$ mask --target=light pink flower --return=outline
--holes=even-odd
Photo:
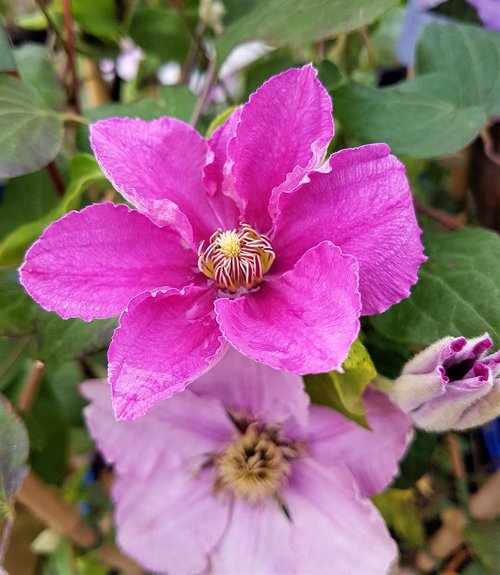
[[[372,432],[360,427],[333,410],[319,406],[309,406],[300,376],[274,370],[230,350],[221,362],[181,394],[155,405],[146,416],[136,421],[115,421],[107,387],[103,381],[85,382],[83,393],[92,403],[84,410],[88,426],[105,458],[114,465],[116,479],[112,489],[119,546],[148,569],[176,574],[212,573],[385,575],[398,550],[369,496],[381,491],[392,480],[411,435],[411,420],[380,391],[369,388],[364,397]]]
[[[21,282],[37,303],[66,317],[79,317],[85,320],[122,315],[109,350],[109,379],[117,418],[137,418],[156,402],[179,391],[222,358],[229,342],[242,353],[276,368],[303,374],[339,369],[359,331],[359,315],[381,312],[408,295],[424,256],[404,167],[383,143],[340,151],[323,163],[333,132],[332,103],[311,65],[300,69],[291,69],[269,80],[206,141],[192,127],[169,117],[148,122],[138,119],[116,118],[98,122],[91,127],[91,144],[102,169],[118,191],[138,209],[103,202],[69,214],[50,226],[28,252],[21,273]]]
[[[432,431],[461,430],[481,425],[500,415],[500,351],[488,355],[484,354],[493,344],[487,333],[479,337],[468,340],[464,337],[447,337],[436,342],[418,354],[405,365],[401,376],[395,381],[394,397],[399,406],[412,417],[416,426]]]

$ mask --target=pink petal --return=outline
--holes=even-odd
[[[27,252],[25,262],[20,271],[20,281],[33,298],[45,309],[56,312],[64,318],[78,317],[88,321],[95,318],[105,318],[117,315],[124,309],[131,298],[143,291],[164,286],[182,287],[191,281],[196,258],[193,251],[183,248],[180,236],[168,227],[159,228],[146,217],[122,205],[104,203],[91,205],[80,212],[72,212],[49,226],[41,237]]]
[[[360,488],[362,495],[371,496],[383,490],[398,473],[398,462],[403,456],[412,437],[412,420],[395,405],[384,392],[369,387],[364,394],[364,402],[368,412],[367,420],[372,430],[367,430],[346,418],[337,412],[328,408],[315,405],[311,406],[310,423],[308,427],[310,446],[310,453],[312,457],[327,464],[332,465],[339,461],[345,463],[355,478]]]
[[[358,291],[357,263],[353,257],[343,255],[339,248],[328,242],[324,242],[311,249],[298,261],[293,269],[267,282],[257,291],[236,299],[217,299],[216,304],[217,318],[224,336],[237,349],[246,355],[276,368],[301,374],[323,372],[339,368],[346,356],[359,330],[360,297]]]
[[[120,324],[115,332],[108,354],[109,368],[109,380],[112,391],[113,405],[117,419],[135,419],[145,414],[153,404],[185,389],[188,384],[207,370],[222,357],[226,347],[215,319],[213,306],[214,292],[205,288],[191,285],[181,290],[169,289],[143,294],[132,300],[120,319]]]
[[[346,575],[385,575],[397,554],[397,548],[377,510],[370,501],[360,496],[351,475],[346,468],[340,465],[326,466],[308,458],[295,461],[291,483],[285,493],[285,501],[290,513],[292,522],[291,544],[295,557],[297,573],[318,574],[332,573]]]
[[[273,247],[280,256],[276,261],[277,269],[288,269],[309,248],[324,240],[329,240],[340,246],[343,252],[355,256],[360,265],[360,288],[364,315],[381,312],[409,295],[411,286],[417,281],[417,272],[420,265],[425,259],[419,237],[421,232],[416,221],[411,194],[404,166],[391,154],[386,144],[374,144],[338,152],[331,157],[329,173],[312,173],[309,182],[290,193],[280,195]]]
[[[82,386],[82,393],[91,402],[85,409],[85,418],[87,426],[99,449],[109,463],[113,464],[117,473],[135,477],[141,481],[155,475],[168,475],[171,468],[182,466],[188,470],[198,467],[206,458],[207,453],[214,452],[234,438],[236,430],[220,400],[206,397],[198,397],[187,391],[168,400],[155,404],[146,415],[135,421],[116,421],[112,407],[109,387],[104,380],[86,381]]]
[[[238,222],[240,213],[237,203],[239,199],[234,193],[227,154],[228,145],[231,139],[235,138],[236,128],[240,118],[241,108],[237,108],[231,114],[224,124],[216,130],[208,141],[209,155],[209,160],[204,169],[204,183],[208,192],[212,197],[225,228],[228,229],[234,228]]]
[[[116,118],[100,121],[92,125],[90,132],[91,145],[101,168],[116,189],[140,211],[146,214],[157,224],[174,226],[188,242],[196,244],[210,236],[220,224],[210,205],[202,180],[207,154],[207,142],[191,127],[178,120],[166,117],[150,121],[140,119]]]
[[[299,572],[295,569],[290,544],[290,536],[291,524],[275,501],[270,500],[261,505],[250,505],[243,501],[236,500],[233,505],[229,526],[220,543],[212,555],[211,573],[231,575],[280,574],[292,575]]]
[[[333,134],[332,103],[329,95],[316,77],[317,73],[310,65],[299,69],[290,69],[268,80],[251,96],[248,103],[243,107],[236,137],[229,144],[228,154],[234,165],[232,171],[235,181],[236,192],[245,206],[244,219],[261,232],[267,232],[272,225],[268,210],[272,191],[286,180],[288,175],[299,167],[311,169],[320,165]]]
[[[149,570],[176,575],[190,575],[203,572],[209,567],[209,554],[215,546],[222,535],[229,519],[229,505],[214,496],[209,472],[205,471],[196,476],[189,476],[182,470],[172,470],[167,474],[155,474],[146,481],[138,481],[133,477],[119,476],[113,488],[112,493],[115,504],[115,519],[117,527],[117,542],[123,550]]]
[[[302,378],[295,374],[276,370],[246,357],[230,347],[224,357],[210,370],[190,385],[189,390],[201,396],[219,398],[227,408],[239,413],[247,413],[265,422],[282,422],[291,416],[299,423],[306,425],[308,420],[309,400],[305,392]]]

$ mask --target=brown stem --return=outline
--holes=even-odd
[[[62,535],[66,536],[79,546],[86,549],[95,548],[102,561],[114,568],[122,570],[128,575],[142,575],[142,569],[113,545],[107,542],[100,543],[100,536],[94,528],[84,522],[73,507],[61,499],[53,488],[46,485],[31,472],[16,497],[18,501],[26,507],[45,524]]]
[[[190,125],[195,126],[198,121],[200,117],[208,97],[210,91],[212,87],[216,77],[216,59],[215,54],[209,60],[205,81],[202,91],[197,101],[190,120]]]
[[[65,192],[65,185],[63,180],[56,165],[55,161],[51,161],[46,167],[46,169],[49,175],[55,190],[60,197],[63,197]]]
[[[489,130],[490,126],[488,124],[482,128],[480,132],[480,136],[483,142],[484,152],[487,158],[495,164],[500,166],[500,155],[496,152],[494,143],[493,139]]]
[[[417,212],[430,218],[436,221],[444,226],[449,229],[453,230],[462,228],[465,225],[455,217],[439,209],[431,207],[421,202],[418,198],[414,197],[413,200],[415,208]]]
[[[79,87],[78,76],[76,66],[76,54],[73,31],[73,19],[71,5],[71,0],[62,0],[63,8],[63,19],[66,36],[68,64],[71,76],[71,84],[70,103],[74,106],[77,113],[80,114],[81,112],[79,97]]]
[[[368,33],[366,27],[360,27],[359,32],[361,37],[367,53],[368,61],[371,67],[376,68],[376,61],[374,56],[372,43]]]
[[[29,373],[21,392],[17,405],[18,410],[25,413],[29,413],[33,406],[37,397],[43,377],[45,369],[44,365],[40,360],[35,360]]]

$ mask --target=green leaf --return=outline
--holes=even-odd
[[[47,364],[58,364],[70,360],[83,358],[88,355],[107,349],[113,332],[117,323],[116,319],[96,320],[89,323],[79,319],[72,319],[64,320],[54,313],[39,312],[44,315],[40,318],[38,340],[39,346],[37,357]]]
[[[413,547],[421,547],[424,542],[424,528],[415,503],[415,493],[413,489],[408,489],[404,490],[398,489],[390,488],[377,496],[373,497],[373,501],[381,513],[388,526],[391,527],[398,536]]]
[[[473,521],[466,526],[464,530],[464,539],[472,548],[474,553],[485,567],[492,569],[492,574],[500,565],[500,519],[485,521]]]
[[[376,20],[383,13],[397,3],[393,0],[379,0],[375,2],[368,0],[311,0],[307,2],[300,0],[256,0],[244,4],[244,9],[239,1],[227,2],[228,16],[225,20],[232,19],[216,43],[219,64],[223,61],[234,47],[244,42],[254,40],[262,40],[276,47],[286,45],[301,45],[353,31]],[[235,7],[238,17],[231,19],[231,11]]]
[[[307,392],[310,396],[313,403],[327,406],[338,411],[359,424],[368,427],[365,418],[366,412],[362,400],[363,391],[376,375],[376,370],[366,349],[360,341],[356,340],[353,344],[346,359],[342,366],[344,373],[333,371],[329,373],[306,375],[304,379]]]
[[[208,140],[211,136],[218,127],[222,126],[232,113],[238,106],[231,106],[224,110],[213,119],[208,128],[205,136]]]
[[[420,75],[416,78],[390,87],[378,89],[350,82],[334,92],[336,114],[347,131],[359,141],[364,143],[386,141],[396,153],[417,157],[429,157],[450,154],[464,147],[475,139],[488,118],[500,114],[500,34],[477,27],[463,24],[448,23],[444,24],[431,24],[425,28],[419,45],[417,68]]]
[[[34,305],[33,301],[19,284],[17,272],[5,271],[0,273],[0,337],[19,337],[33,331]]]
[[[67,468],[67,460],[69,441],[69,426],[61,406],[57,401],[49,387],[42,382],[39,393],[31,411],[23,416],[30,439],[30,461],[34,472],[47,482],[60,485],[63,481]]]
[[[488,332],[498,346],[500,342],[500,258],[500,237],[495,233],[479,228],[466,228],[444,234],[424,234],[425,251],[429,259],[420,269],[418,282],[412,290],[411,296],[382,314],[371,318],[372,325],[385,336],[397,341],[423,345],[449,335],[472,337]]]
[[[49,109],[37,93],[31,89],[29,85],[19,80],[3,74],[0,78],[0,148],[2,152],[0,159],[0,178],[10,178],[38,170],[55,158],[61,145],[63,130],[62,121],[56,113]]]
[[[457,89],[455,97],[463,107],[479,106],[487,117],[500,115],[500,35],[496,32],[471,25],[454,23],[442,24],[432,23],[424,29],[418,46],[417,69],[420,74],[442,73],[454,80]]]
[[[456,94],[458,87],[452,79],[442,74],[426,75],[397,85],[379,89],[361,85],[355,82],[349,82],[341,86],[333,93],[336,115],[347,132],[362,143],[369,143],[382,141],[389,144],[393,152],[414,157],[432,157],[451,153],[464,147],[474,139],[487,119],[486,113],[477,106],[465,107],[451,94]],[[446,99],[446,95],[450,95],[450,99]]]
[[[80,154],[73,157],[70,166],[70,182],[64,196],[52,210],[37,220],[22,225],[9,234],[0,244],[0,266],[16,266],[20,264],[28,247],[40,236],[43,231],[51,222],[60,218],[72,209],[78,206],[80,197],[86,187],[91,184],[105,179],[93,156],[86,154]]]
[[[22,224],[40,218],[57,204],[58,198],[47,170],[41,170],[30,174],[11,179],[6,183],[0,201],[0,241]]]
[[[110,103],[94,108],[85,111],[85,116],[92,122],[102,119],[114,117],[138,117],[145,120],[149,120],[165,116],[173,117],[188,122],[190,118],[196,102],[196,96],[185,86],[164,86],[160,88],[158,98],[147,97],[130,103]]]
[[[0,393],[0,510],[0,519],[8,508],[9,500],[20,488],[27,474],[27,469],[26,464],[28,456],[28,436],[25,428],[22,422],[15,414],[9,402]]]
[[[38,44],[26,43],[14,50],[15,59],[22,79],[35,89],[48,107],[58,110],[63,106],[65,96],[46,47]]]

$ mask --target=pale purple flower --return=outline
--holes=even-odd
[[[134,79],[136,77],[140,64],[145,58],[145,54],[143,50],[133,42],[132,38],[120,38],[120,53],[116,61],[116,71],[118,76],[127,81]]]
[[[174,575],[202,573],[233,574],[293,574],[384,575],[398,552],[382,519],[368,497],[384,489],[395,475],[412,433],[411,419],[396,407],[382,391],[368,388],[364,398],[372,431],[366,430],[329,408],[309,405],[300,376],[275,370],[230,350],[221,362],[181,394],[155,405],[146,416],[136,421],[115,421],[107,388],[103,381],[85,382],[83,393],[91,402],[85,411],[88,428],[108,462],[114,465],[116,479],[112,489],[118,545],[148,569]]]
[[[446,337],[436,342],[418,354],[406,364],[400,377],[395,381],[394,398],[402,410],[408,413],[414,421],[416,426],[431,431],[461,430],[481,425],[500,415],[500,350],[486,356],[493,344],[487,333],[474,339]]]
[[[91,144],[101,168],[118,191],[138,209],[107,203],[93,205],[53,223],[30,249],[21,270],[21,282],[37,303],[66,317],[79,317],[85,320],[122,315],[109,350],[109,378],[117,418],[135,418],[144,414],[155,402],[178,392],[221,359],[229,342],[242,353],[275,368],[305,374],[339,369],[359,331],[359,315],[381,312],[408,295],[424,257],[404,166],[390,152],[384,143],[339,151],[323,162],[333,133],[332,102],[312,67],[291,69],[269,80],[206,141],[191,127],[170,117],[149,121],[124,118],[105,119],[91,126]]]

